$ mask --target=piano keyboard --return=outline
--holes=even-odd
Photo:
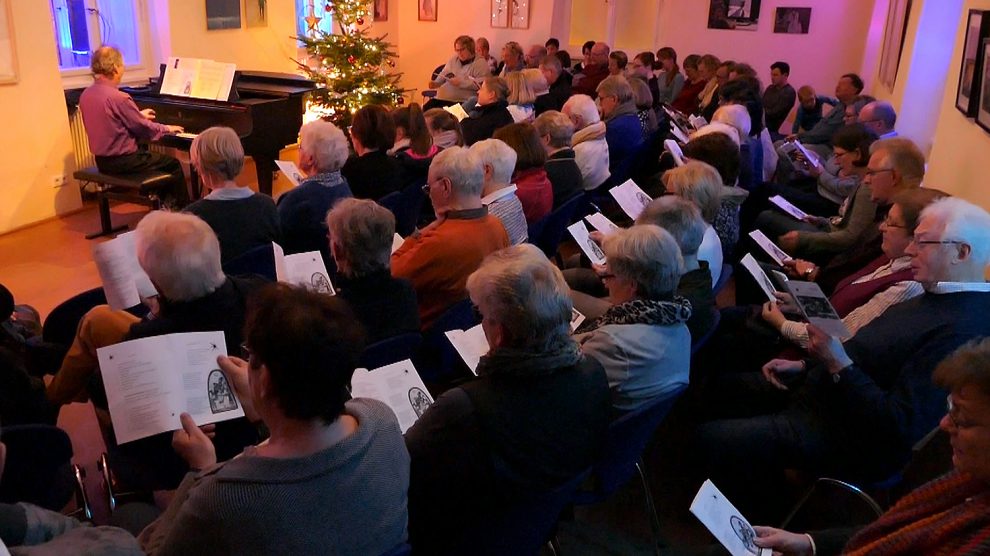
[[[197,133],[181,132],[180,133],[176,133],[175,136],[180,138],[187,139],[195,139],[198,135]]]

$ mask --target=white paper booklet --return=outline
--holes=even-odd
[[[173,334],[133,340],[98,349],[97,354],[117,443],[124,443],[181,428],[180,413],[189,413],[199,426],[244,416],[241,405],[227,379],[217,364],[217,356],[226,355],[225,337],[222,331]]]
[[[818,327],[831,336],[843,339],[851,337],[851,332],[838,315],[827,297],[816,283],[812,282],[790,280],[785,284],[805,318],[809,323]]]
[[[571,316],[570,327],[572,334],[586,319],[586,317],[576,309],[572,308],[572,312]]]
[[[774,196],[769,198],[769,201],[791,216],[798,220],[803,221],[809,215],[779,195]]]
[[[273,248],[277,281],[299,286],[303,286],[316,292],[332,295],[336,294],[321,254],[317,251],[289,255],[285,255],[283,249],[277,244],[273,243]]]
[[[754,230],[748,234],[778,265],[783,266],[786,261],[791,260],[791,257],[772,241],[760,230]]]
[[[598,231],[605,235],[613,233],[619,229],[617,225],[601,213],[597,212],[584,218],[590,224]]]
[[[699,115],[692,115],[688,117],[689,123],[693,126],[695,130],[700,129],[709,123],[705,118]]]
[[[236,71],[236,64],[216,62],[206,59],[169,57],[160,90],[161,94],[216,100],[228,100]]]
[[[394,254],[403,244],[405,240],[397,232],[393,236],[393,240],[391,249],[391,253]]]
[[[605,263],[605,256],[599,245],[590,238],[589,232],[583,220],[579,220],[566,228],[570,233],[577,243],[579,247],[592,263],[600,265]]]
[[[444,107],[443,109],[448,112],[455,116],[459,122],[469,117],[469,115],[460,104],[455,104],[453,105]]]
[[[630,179],[620,185],[613,188],[609,191],[626,214],[635,220],[643,210],[647,206],[653,201],[634,181]]]
[[[677,140],[679,142],[682,144],[686,144],[689,142],[689,138],[672,119],[670,124],[671,132]]]
[[[473,374],[477,375],[477,367],[481,358],[489,352],[490,348],[481,324],[467,330],[462,330],[458,329],[445,332],[446,336]]]
[[[404,434],[433,403],[433,399],[424,384],[418,372],[409,359],[370,371],[362,368],[354,370],[351,381],[351,396],[375,399],[389,406],[397,417],[401,430]]]
[[[126,232],[109,241],[92,244],[92,254],[110,307],[115,310],[121,310],[141,304],[142,298],[158,296],[158,292],[140,265],[136,256],[135,232]]]
[[[690,511],[694,514],[729,552],[733,556],[771,556],[773,550],[766,548],[760,548],[755,545],[754,541],[756,534],[752,526],[715,486],[710,480],[706,480],[696,495],[690,507]]]
[[[664,141],[664,147],[672,156],[677,166],[681,166],[685,165],[684,155],[679,145],[673,140],[668,139]]]
[[[790,143],[795,147],[797,151],[801,153],[803,157],[807,160],[809,164],[820,170],[823,168],[818,155],[815,153],[810,151],[797,139]]]
[[[748,270],[770,301],[776,301],[775,292],[777,291],[770,279],[752,256],[753,255],[747,253],[741,260],[742,265]]]
[[[276,160],[275,163],[283,175],[291,182],[293,186],[298,186],[305,178],[304,176],[295,163],[291,161]]]

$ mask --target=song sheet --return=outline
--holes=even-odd
[[[761,231],[757,229],[748,234],[778,265],[783,266],[785,262],[793,259],[771,240]]]
[[[696,495],[690,507],[690,511],[694,514],[729,552],[733,556],[771,556],[771,549],[757,547],[753,541],[756,537],[755,530],[736,508],[729,502],[710,480],[706,480]]]
[[[275,163],[278,168],[285,177],[291,182],[293,186],[298,186],[305,178],[303,174],[295,163],[291,161],[276,160]]]
[[[769,201],[791,216],[798,220],[803,221],[809,216],[803,211],[779,195],[774,196],[769,198]]]
[[[583,220],[580,220],[567,227],[568,231],[576,241],[579,247],[592,263],[600,265],[605,264],[605,256],[600,246],[590,237],[589,232]]]
[[[122,310],[140,304],[143,298],[158,296],[158,292],[138,262],[135,241],[135,232],[126,232],[109,241],[92,244],[92,254],[110,307],[115,310]]]
[[[363,368],[355,369],[351,381],[351,392],[353,397],[375,399],[389,406],[397,417],[401,430],[404,434],[433,403],[433,399],[410,359],[369,371]]]
[[[787,288],[807,321],[821,329],[831,336],[843,339],[851,338],[851,332],[835,311],[828,298],[816,283],[812,282],[790,280],[786,284]]]
[[[276,275],[278,281],[298,286],[302,286],[313,291],[330,295],[336,295],[320,251],[314,251],[289,255],[285,255],[283,250],[278,244],[272,243],[275,263]]]
[[[613,188],[609,191],[626,214],[631,218],[635,220],[643,210],[647,206],[653,201],[634,181],[630,179],[620,185]]]
[[[772,282],[751,254],[747,253],[741,260],[742,265],[746,268],[756,281],[761,289],[770,301],[776,301],[775,292],[777,291]]]

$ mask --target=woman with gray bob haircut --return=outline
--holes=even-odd
[[[691,339],[686,323],[692,311],[690,302],[674,295],[684,266],[679,247],[671,234],[654,225],[637,225],[627,229],[618,231],[606,237],[603,246],[607,262],[601,272],[612,306],[599,318],[585,322],[578,330],[578,339],[584,353],[596,358],[605,368],[612,393],[613,408],[620,411],[630,411],[678,391],[688,383]]]
[[[240,186],[235,180],[244,167],[244,151],[239,137],[232,129],[225,127],[211,127],[201,133],[194,139],[190,148],[191,163],[198,173],[205,188],[211,192],[205,197],[187,206],[184,210],[201,218],[213,229],[220,243],[222,260],[227,262],[255,248],[280,241],[280,228],[278,215],[271,197],[253,192],[250,188]]]
[[[391,249],[395,230],[395,218],[391,212],[373,201],[345,198],[336,203],[326,216],[326,225],[329,232],[329,251],[338,271],[335,283],[338,296],[347,301],[368,334],[368,342],[373,343],[400,334],[420,331],[420,323],[416,295],[409,281],[392,277],[390,270]]]
[[[595,360],[583,356],[568,332],[572,312],[567,287],[559,270],[533,244],[511,246],[488,255],[467,281],[468,294],[482,315],[482,326],[490,348],[477,365],[477,378],[444,392],[406,433],[406,444],[412,460],[409,496],[410,542],[425,554],[471,554],[478,534],[505,505],[517,503],[519,497],[548,492],[579,476],[595,459],[609,422],[608,386],[602,367]]]

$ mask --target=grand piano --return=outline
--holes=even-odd
[[[212,126],[224,126],[232,128],[240,136],[245,153],[255,160],[259,190],[268,195],[272,194],[273,176],[280,150],[286,146],[296,142],[303,118],[305,94],[316,87],[309,79],[289,74],[254,71],[237,71],[229,102],[162,95],[160,91],[164,70],[162,65],[161,75],[144,87],[126,87],[121,89],[130,94],[141,109],[150,108],[156,111],[156,122],[182,126],[187,134],[197,134]],[[192,141],[192,136],[166,135],[158,143],[162,145],[188,151]]]

